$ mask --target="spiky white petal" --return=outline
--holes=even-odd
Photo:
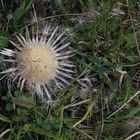
[[[57,69],[62,71],[70,73],[74,73],[74,71],[72,70],[60,67],[57,68]]]
[[[16,54],[18,53],[14,51],[9,49],[4,48],[3,50],[6,52],[8,52],[12,54]]]
[[[63,76],[70,79],[73,79],[73,77],[65,73],[60,71],[61,70],[57,70],[57,74],[58,73]]]
[[[22,40],[25,45],[27,41],[26,40],[19,32],[19,35]]]
[[[59,50],[60,51],[64,49],[70,45],[72,43],[67,43],[63,45],[55,50],[54,50],[56,54]]]
[[[68,55],[70,55],[74,56],[73,52],[71,51],[68,51],[64,52],[55,54],[56,57]]]
[[[49,45],[50,43],[50,42],[53,38],[56,32],[57,32],[58,27],[58,25],[52,33],[47,42]]]
[[[43,83],[43,88],[45,92],[46,93],[48,98],[50,99],[48,100],[52,100],[52,98],[48,90]]]
[[[23,87],[26,80],[24,77],[21,83],[20,90],[22,92]]]
[[[1,54],[7,56],[9,56],[14,57],[14,53],[10,52],[6,50],[2,50],[0,53]]]
[[[61,77],[58,75],[56,75],[57,80],[58,79],[67,85],[69,85],[69,82],[62,77]]]
[[[72,55],[60,56],[57,57],[57,60],[62,60],[67,59],[71,57],[73,57],[73,53]]]
[[[50,45],[54,46],[60,39],[64,34],[64,32],[58,36],[53,42],[52,45],[50,42]]]
[[[11,59],[3,59],[4,62],[11,62],[12,63],[16,61],[12,59]]]
[[[11,40],[8,41],[19,50],[21,51],[22,48],[20,47],[15,43]]]
[[[67,63],[61,62],[59,65],[72,68],[73,67],[75,67],[75,65]]]
[[[62,84],[56,80],[56,79],[55,77],[54,81],[58,88],[61,89],[63,88],[63,84]]]
[[[61,39],[58,43],[51,47],[53,47],[53,50],[57,50],[56,49],[62,46],[60,45],[63,44],[66,40],[68,38],[64,37],[66,38]]]
[[[17,70],[17,68],[10,68],[6,70],[1,72],[1,74],[4,74],[13,72]]]
[[[24,78],[20,76],[18,80],[17,87],[19,88],[21,84],[22,79]]]
[[[39,97],[42,98],[44,97],[43,90],[41,89],[41,85],[37,83],[35,85],[35,90]]]
[[[17,35],[16,36],[17,40],[19,41],[23,48],[24,46],[25,48],[25,44],[21,38]]]

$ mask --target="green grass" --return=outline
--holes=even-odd
[[[59,25],[66,33],[76,54],[74,58],[77,70],[77,77],[70,85],[58,93],[54,103],[41,102],[40,100],[30,97],[28,93],[20,93],[18,90],[8,91],[6,83],[3,79],[0,82],[0,136],[4,135],[0,139],[7,140],[23,140],[27,139],[34,140],[94,140],[119,140],[124,139],[137,132],[140,124],[139,118],[140,114],[139,103],[140,105],[139,94],[132,96],[139,90],[140,80],[139,76],[140,58],[140,28],[139,30],[140,10],[139,3],[135,0],[130,0],[126,4],[123,0],[118,3],[115,1],[107,1],[103,0],[97,1],[88,0],[66,1],[50,1],[30,0],[32,1],[24,0],[19,1],[13,0],[8,1],[0,0],[0,48],[6,47],[11,49],[11,44],[9,43],[9,39],[14,38],[15,32],[23,32],[26,26],[32,27],[32,26],[36,25],[35,16],[39,19],[36,21],[40,24],[46,21]],[[107,117],[116,111],[119,110],[112,117]],[[118,110],[118,109],[127,102],[129,101],[122,109]],[[1,69],[3,64],[0,61]],[[118,13],[114,11],[118,9]],[[136,135],[133,139],[137,139]]]

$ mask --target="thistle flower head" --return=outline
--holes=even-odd
[[[70,44],[64,36],[64,33],[60,33],[58,29],[58,27],[54,28],[47,25],[41,33],[37,30],[35,35],[31,35],[30,36],[28,28],[26,31],[26,37],[19,33],[16,37],[19,43],[15,42],[11,40],[10,42],[12,43],[15,48],[14,50],[5,48],[0,51],[0,54],[4,56],[3,63],[4,61],[7,65],[7,69],[0,73],[7,77],[7,79],[12,79],[12,82],[16,84],[17,81],[17,87],[20,87],[20,91],[22,91],[25,86],[25,84],[28,88],[30,86],[35,92],[38,96],[42,98],[43,98],[46,94],[49,99],[51,99],[50,88],[51,90],[53,86],[57,86],[59,88],[63,88],[64,85],[69,84],[69,79],[73,79],[74,67],[70,59],[73,55],[73,53],[70,48]]]

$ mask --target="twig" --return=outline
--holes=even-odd
[[[13,129],[6,129],[5,131],[0,134],[0,139],[7,133]]]
[[[90,101],[92,99],[87,99],[85,100],[74,104],[70,104],[64,107],[64,109],[71,108],[69,107],[74,107],[85,103]]]
[[[85,132],[80,129],[76,128],[74,129],[76,130],[85,136],[90,140],[95,140],[95,139]]]
[[[135,136],[139,134],[140,134],[140,131],[139,131],[135,133],[126,138],[125,140],[129,140]]]
[[[88,107],[87,111],[83,117],[77,122],[73,125],[74,128],[79,124],[84,121],[91,112],[96,102],[97,98],[97,96],[91,103]]]
[[[107,119],[111,117],[121,110],[123,108],[130,102],[132,101],[130,100],[133,100],[140,92],[140,90],[139,90],[132,96],[131,96],[129,100],[125,103],[118,109],[113,113],[107,117]]]
[[[119,82],[119,86],[121,90],[121,85],[125,74],[127,74],[127,72],[125,71],[119,70],[121,69],[117,69],[115,70],[121,74]]]
[[[63,123],[63,117],[64,109],[71,108],[69,107],[74,107],[85,103],[90,101],[92,99],[88,99],[74,104],[70,104],[62,108],[60,116],[61,123],[59,129],[59,133],[60,135],[61,131]]]
[[[64,14],[51,16],[45,17],[46,18],[42,18],[38,20],[37,21],[38,22],[39,22],[49,19],[61,17],[68,16],[74,16],[87,15],[87,13],[83,13],[79,14],[69,13],[71,14]],[[26,25],[23,27],[17,32],[16,32],[10,36],[12,37],[16,34],[21,31],[27,27],[28,27],[36,23],[36,21],[35,21],[33,22],[32,22],[27,25]]]

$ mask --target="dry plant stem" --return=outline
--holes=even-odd
[[[139,131],[135,133],[126,138],[125,140],[129,140],[135,136],[140,134],[140,131]]]
[[[23,27],[17,32],[15,32],[15,33],[11,35],[11,37],[15,36],[17,33],[30,26],[38,22],[39,22],[49,19],[61,17],[68,16],[74,16],[87,15],[87,13],[83,13],[79,14],[69,13],[71,14],[64,14],[52,16],[47,16],[49,17],[42,18],[36,21],[30,23]]]
[[[71,108],[69,107],[74,107],[88,102],[92,99],[87,99],[85,100],[74,104],[70,104],[64,107],[64,109]]]
[[[73,125],[74,128],[79,124],[85,120],[92,111],[93,108],[96,103],[97,100],[97,96],[96,98],[92,100],[90,105],[88,106],[86,114],[77,122]]]
[[[139,90],[132,96],[131,96],[129,100],[125,103],[118,109],[113,113],[107,117],[107,119],[111,117],[117,113],[122,109],[130,102],[140,93],[140,90]]]
[[[1,140],[3,136],[7,133],[13,129],[6,129],[5,131],[0,134],[0,138]]]
[[[96,140],[94,138],[89,135],[85,132],[80,129],[76,128],[73,128],[76,130],[80,133],[85,136],[90,140]]]
[[[115,70],[121,74],[119,82],[119,86],[121,90],[121,85],[124,77],[126,73],[127,75],[127,72],[125,71],[119,70],[121,69],[117,69]]]
[[[64,109],[69,109],[67,108],[73,107],[86,103],[90,101],[92,99],[87,99],[85,100],[74,104],[70,104],[62,108],[61,111],[60,117],[61,123],[59,129],[59,133],[60,135],[61,131],[63,123],[63,117]]]

